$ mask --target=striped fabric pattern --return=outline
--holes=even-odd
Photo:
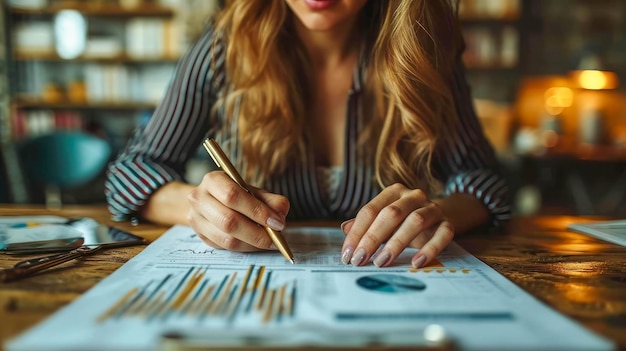
[[[235,163],[242,162],[238,153],[240,143],[237,134],[237,110],[233,116],[233,123],[226,124],[224,112],[210,113],[214,103],[227,89],[224,60],[224,45],[210,27],[178,63],[174,77],[164,97],[146,126],[138,128],[125,149],[108,167],[105,191],[109,210],[114,220],[122,221],[134,217],[153,192],[163,185],[174,180],[184,181],[185,164],[196,153],[205,137],[215,137]],[[363,128],[362,95],[363,73],[357,68],[354,75],[352,89],[348,98],[343,174],[333,201],[326,201],[322,195],[323,182],[318,177],[313,151],[308,149],[306,157],[292,163],[284,173],[266,181],[264,189],[287,196],[290,200],[291,208],[288,219],[313,220],[317,219],[338,220],[353,218],[358,210],[381,191],[375,179],[373,157],[356,147],[358,135]],[[448,143],[440,143],[433,159],[433,168],[437,176],[445,186],[444,196],[454,193],[469,193],[481,200],[492,213],[492,223],[496,226],[509,219],[510,212],[505,181],[495,170],[497,163],[492,147],[485,138],[474,111],[463,68],[459,67],[456,73],[453,91],[459,118],[457,132],[460,137]]]

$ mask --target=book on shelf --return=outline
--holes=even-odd
[[[17,139],[32,137],[49,133],[60,130],[80,130],[85,128],[85,123],[80,113],[68,111],[36,110],[15,110],[12,114],[12,135]]]
[[[136,90],[137,73],[131,68],[123,65],[97,64],[90,64],[85,66],[84,75],[88,102],[136,101],[141,100],[140,92]]]
[[[126,52],[129,57],[138,59],[149,58],[159,58],[165,56],[163,41],[165,37],[165,30],[163,20],[159,19],[141,18],[135,18],[128,21],[126,25]]]
[[[54,47],[53,28],[51,22],[36,20],[35,21],[25,22],[14,25],[11,31],[13,44],[15,53],[25,55],[49,54],[54,52]]]
[[[85,66],[84,73],[85,84],[87,93],[87,101],[91,103],[114,103],[118,102],[143,104],[156,103],[162,98],[171,78],[173,67],[170,65],[152,65],[140,68],[118,64],[89,64]]]
[[[481,27],[476,27],[464,28],[463,32],[466,45],[466,48],[463,54],[463,58],[466,65],[471,68],[510,68],[514,67],[518,64],[519,48],[519,32],[514,26],[506,25],[496,30],[491,28]]]

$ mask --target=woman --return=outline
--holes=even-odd
[[[288,219],[342,219],[346,237],[341,254],[342,261],[357,266],[372,262],[381,267],[391,264],[407,246],[421,248],[411,262],[416,268],[426,265],[458,234],[485,224],[499,225],[509,217],[505,183],[497,173],[493,151],[483,135],[472,106],[461,63],[462,39],[450,2],[443,0],[371,1],[364,0],[231,0],[180,62],[170,88],[147,126],[138,132],[125,151],[109,166],[106,195],[114,218],[122,219],[134,216],[165,224],[189,223],[207,244],[219,248],[241,251],[276,249],[258,223],[281,231]],[[185,164],[206,136],[215,136],[248,181],[257,187],[258,201],[243,191],[222,172],[208,172],[198,186],[185,183],[182,176]]]

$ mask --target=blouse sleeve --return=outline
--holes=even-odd
[[[435,157],[436,162],[435,169],[439,178],[445,183],[444,195],[459,193],[469,194],[479,199],[491,213],[491,226],[498,227],[510,219],[510,207],[508,195],[508,188],[504,178],[500,172],[499,165],[492,146],[486,138],[474,110],[473,102],[465,76],[464,65],[458,64],[452,82],[452,91],[458,118],[455,130],[451,139],[440,144]]]
[[[147,124],[137,129],[125,148],[108,167],[105,182],[105,194],[109,210],[113,220],[126,220],[133,216],[146,202],[153,192],[166,183],[177,180],[182,180],[186,163],[194,154],[213,122],[209,120],[211,108],[216,99],[218,88],[223,81],[223,47],[209,26],[196,43],[192,45],[178,63],[165,95]]]

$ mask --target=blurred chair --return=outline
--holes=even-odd
[[[32,182],[43,187],[45,191],[45,202],[48,207],[60,207],[62,203],[62,190],[68,190],[77,188],[95,179],[103,170],[111,157],[111,147],[107,141],[94,135],[80,131],[62,131],[30,138],[22,141],[19,145],[19,153],[22,167],[27,178]]]

